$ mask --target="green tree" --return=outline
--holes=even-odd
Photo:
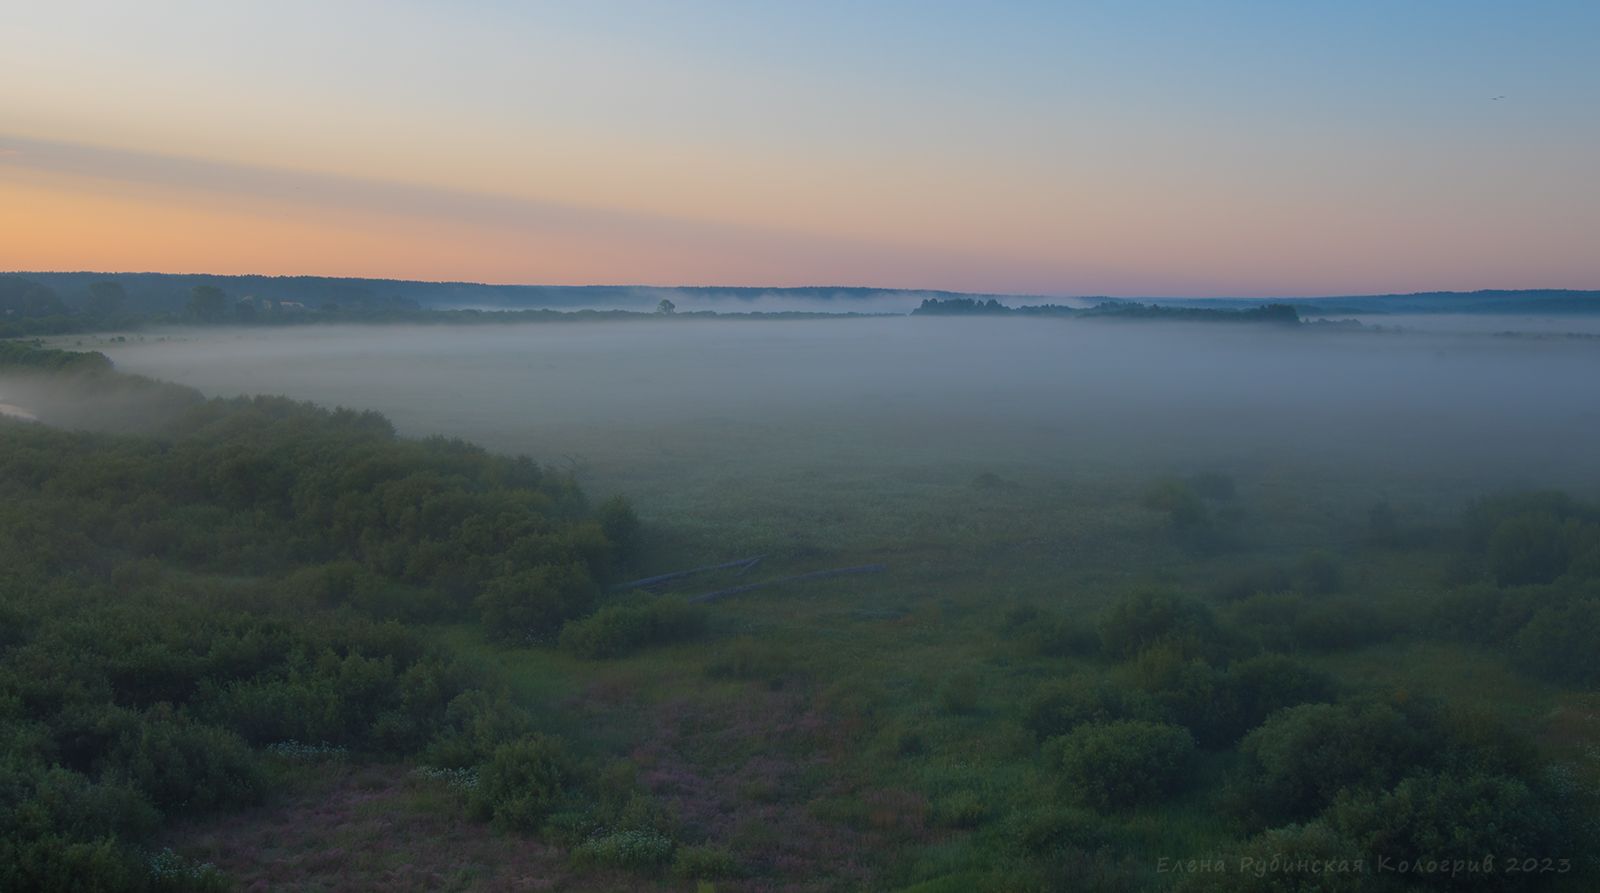
[[[605,537],[615,548],[617,560],[627,565],[637,558],[641,544],[641,523],[630,502],[624,496],[618,495],[605,500],[597,507],[595,513]]]
[[[0,276],[0,317],[7,314],[25,317],[59,316],[66,314],[67,308],[56,293],[48,287],[35,281],[13,276]]]
[[[665,299],[660,300],[656,308],[656,313],[662,315],[673,315],[676,311],[676,305],[671,300]]]
[[[1566,522],[1550,513],[1527,513],[1507,518],[1496,527],[1488,542],[1488,557],[1490,570],[1497,583],[1503,586],[1548,583],[1562,576],[1570,562],[1569,538],[1576,522]]]
[[[1047,756],[1058,771],[1062,788],[1068,799],[1105,811],[1123,809],[1154,802],[1182,787],[1188,777],[1196,744],[1188,731],[1176,725],[1130,720],[1080,725],[1068,734],[1051,740],[1046,747]]]
[[[188,307],[189,314],[196,319],[205,322],[219,322],[227,315],[227,294],[220,288],[209,285],[198,285],[193,287]]]
[[[1407,777],[1390,791],[1353,794],[1342,798],[1329,813],[1333,826],[1372,858],[1386,858],[1398,863],[1424,859],[1447,864],[1482,865],[1486,857],[1528,859],[1559,858],[1571,856],[1571,843],[1563,838],[1561,817],[1537,793],[1521,781],[1503,776],[1477,775],[1465,777],[1427,773]],[[1503,866],[1499,870],[1422,875],[1419,879],[1423,885],[1459,890],[1541,887],[1549,877],[1508,875]]]
[[[1600,683],[1600,597],[1579,598],[1563,606],[1551,606],[1540,609],[1514,639],[1516,652],[1524,666],[1548,678],[1575,685],[1586,686]]]
[[[1225,740],[1236,740],[1279,710],[1308,703],[1317,703],[1332,700],[1334,685],[1329,677],[1287,656],[1279,654],[1263,654],[1231,665],[1221,679],[1221,688],[1226,694],[1226,721],[1223,725]]]
[[[513,640],[523,637],[544,638],[557,633],[565,621],[586,613],[594,604],[596,589],[588,573],[581,564],[545,565],[507,575],[490,582],[475,602],[488,632],[499,638]]]
[[[1424,743],[1399,712],[1386,705],[1308,704],[1279,710],[1243,739],[1239,749],[1244,757],[1245,811],[1261,823],[1310,818],[1348,790],[1386,786],[1417,764],[1425,752]]]

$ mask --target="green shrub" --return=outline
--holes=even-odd
[[[472,795],[472,803],[477,813],[508,829],[526,832],[535,831],[566,797],[568,790],[578,782],[578,771],[562,742],[550,736],[535,734],[498,747],[479,773],[479,782]]]
[[[1531,591],[1548,587],[1521,587],[1506,591],[1488,583],[1478,583],[1449,591],[1436,601],[1429,617],[1429,628],[1455,639],[1483,644],[1502,643],[1512,638],[1550,598],[1529,597]]]
[[[1537,775],[1540,759],[1534,741],[1522,730],[1485,708],[1443,703],[1420,699],[1411,699],[1405,704],[1408,720],[1431,744],[1432,753],[1428,763],[1439,771],[1462,775],[1502,775],[1530,779]]]
[[[1222,738],[1226,742],[1235,741],[1279,710],[1303,704],[1332,701],[1335,693],[1334,682],[1327,675],[1287,656],[1276,654],[1264,654],[1233,663],[1221,676],[1220,687],[1225,693],[1225,703],[1218,708],[1227,715]]]
[[[1453,890],[1495,889],[1542,886],[1548,877],[1507,875],[1504,862],[1510,859],[1571,858],[1571,843],[1564,835],[1559,815],[1525,783],[1516,779],[1489,775],[1458,776],[1424,773],[1405,778],[1391,790],[1355,792],[1343,796],[1329,812],[1331,824],[1372,858],[1411,862],[1421,859],[1447,864],[1482,865],[1487,856],[1502,861],[1497,871],[1421,874],[1416,878],[1422,885]]]
[[[1143,692],[1120,686],[1102,677],[1080,675],[1047,684],[1039,689],[1025,705],[1024,725],[1041,740],[1065,734],[1084,723],[1100,723],[1128,719],[1154,719],[1158,709]]]
[[[642,547],[643,533],[642,525],[630,502],[624,496],[616,495],[602,502],[596,509],[596,518],[605,537],[615,549],[617,559],[624,564],[630,564],[636,560]]]
[[[1477,500],[1463,512],[1462,526],[1466,548],[1471,553],[1484,553],[1496,530],[1505,520],[1520,516],[1548,516],[1563,521],[1570,519],[1585,521],[1600,520],[1600,513],[1581,505],[1568,494],[1557,491],[1530,491],[1493,495]]]
[[[1327,677],[1284,655],[1262,655],[1234,663],[1222,671],[1201,660],[1185,658],[1178,650],[1168,645],[1157,645],[1141,653],[1134,661],[1131,673],[1166,718],[1189,729],[1203,747],[1229,746],[1278,709],[1305,703],[1332,700],[1332,683]]]
[[[580,657],[595,659],[620,657],[644,647],[684,640],[699,635],[705,629],[706,615],[704,609],[666,598],[643,597],[639,599],[605,606],[589,617],[568,621],[562,630],[559,641],[561,648]]]
[[[565,622],[586,613],[593,604],[598,591],[583,565],[575,563],[545,565],[499,577],[488,584],[475,602],[486,630],[492,635],[503,640],[538,639],[557,633]]]
[[[116,893],[147,888],[149,879],[146,868],[133,850],[110,837],[79,841],[53,835],[29,840],[0,839],[0,889],[49,893]]]
[[[1219,673],[1203,660],[1186,656],[1182,648],[1170,642],[1152,646],[1139,653],[1132,662],[1130,669],[1132,678],[1150,697],[1162,719],[1187,727],[1202,745],[1210,746],[1218,741],[1219,735],[1215,726],[1226,719],[1230,712],[1219,684]]]
[[[1515,638],[1516,656],[1523,666],[1549,679],[1577,686],[1592,686],[1600,683],[1600,598],[1588,597],[1575,600],[1565,605],[1548,607],[1538,610]]]
[[[130,735],[112,748],[102,762],[103,770],[132,781],[157,807],[170,812],[191,814],[219,807],[254,803],[261,797],[265,777],[254,755],[236,735],[224,729],[195,723],[158,708],[150,713]]]
[[[1566,578],[1576,582],[1593,581],[1600,580],[1600,525],[1590,525],[1584,529],[1582,537],[1573,547],[1573,558],[1567,568]]]
[[[1097,630],[1077,616],[1063,616],[1028,604],[1008,609],[1001,625],[1001,630],[1007,639],[1019,642],[1027,652],[1049,657],[1062,657],[1094,654],[1100,646]]]
[[[661,869],[672,862],[676,847],[673,839],[655,831],[643,830],[623,830],[587,841],[573,850],[573,861],[581,866],[594,866],[635,871],[653,871]]]
[[[532,719],[525,709],[514,703],[505,691],[491,692],[479,688],[461,693],[448,702],[437,736],[424,751],[424,760],[430,764],[450,768],[465,768],[487,761],[500,746],[520,739],[528,734],[532,726]]]
[[[1053,805],[1015,815],[1004,828],[1007,848],[1023,856],[1033,858],[1047,857],[1063,851],[1094,851],[1107,844],[1110,840],[1104,820],[1093,812],[1080,807]]]
[[[294,671],[282,677],[263,675],[222,685],[204,684],[197,699],[198,714],[208,722],[229,727],[254,744],[264,744],[291,739],[381,750],[410,750],[424,743],[440,719],[448,699],[460,690],[465,681],[446,659],[431,656],[405,666],[393,655],[367,656],[359,643],[353,643],[308,654],[302,652]],[[380,627],[373,628],[379,633],[365,644],[377,651],[393,647],[406,648],[405,638],[385,642]]]
[[[6,761],[0,763],[0,800],[7,808],[0,811],[0,840],[20,841],[53,837],[74,841],[90,841],[102,838],[142,838],[154,830],[162,817],[142,793],[126,780],[105,779],[95,783],[84,775],[61,767]]]
[[[1062,791],[1070,801],[1107,811],[1125,809],[1158,801],[1187,784],[1195,743],[1189,732],[1178,726],[1134,720],[1084,724],[1046,744],[1047,758],[1059,775]]]
[[[1564,574],[1573,557],[1570,542],[1574,532],[1556,515],[1528,513],[1507,518],[1497,525],[1488,542],[1487,557],[1489,572],[1500,586],[1550,583]]]
[[[1139,590],[1124,595],[1111,604],[1101,615],[1098,627],[1103,651],[1113,658],[1126,659],[1159,642],[1175,642],[1196,653],[1206,652],[1214,646],[1218,634],[1210,608],[1195,599],[1155,591]]]
[[[1428,745],[1399,712],[1383,704],[1307,704],[1279,710],[1241,741],[1242,810],[1257,823],[1304,819],[1315,815],[1346,791],[1386,786],[1424,759]]]
[[[1490,577],[1502,586],[1550,583],[1570,573],[1582,580],[1600,573],[1600,509],[1579,503],[1560,492],[1534,492],[1502,495],[1481,500],[1469,508],[1462,519],[1468,560],[1481,560]]]

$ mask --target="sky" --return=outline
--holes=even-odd
[[[338,275],[512,283],[699,285],[859,285],[1055,295],[1281,296],[1492,288],[1600,288],[1600,2],[1570,2],[894,2],[457,2],[0,0],[0,270],[83,270]]]

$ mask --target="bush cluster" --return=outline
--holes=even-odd
[[[580,657],[595,659],[620,657],[644,647],[684,640],[696,636],[704,630],[707,618],[704,610],[677,600],[644,596],[604,606],[590,616],[568,621],[561,631],[559,642],[561,648]]]
[[[1527,670],[1556,682],[1577,686],[1600,684],[1600,510],[1556,492],[1507,494],[1478,501],[1466,511],[1463,521],[1464,559],[1478,564],[1483,580],[1457,589],[1435,606],[1433,627],[1462,640],[1503,647]]]
[[[145,850],[162,821],[255,804],[266,794],[273,763],[317,754],[374,753],[420,758],[463,777],[480,772],[474,800],[508,827],[533,827],[578,777],[564,768],[559,743],[531,735],[532,719],[509,704],[505,693],[397,620],[444,618],[477,609],[495,634],[514,639],[553,631],[590,608],[596,581],[608,577],[619,552],[605,531],[637,541],[631,510],[619,499],[595,517],[571,480],[523,459],[495,456],[456,440],[400,440],[384,417],[269,398],[201,401],[190,392],[114,373],[103,358],[0,343],[0,371],[48,376],[89,400],[108,391],[157,394],[167,409],[142,436],[98,434],[0,422],[0,889],[205,889],[216,880]]]
[[[1160,800],[1187,783],[1196,744],[1187,730],[1173,725],[1136,720],[1090,722],[1046,743],[1046,757],[1059,773],[1059,780],[1067,799],[1102,810],[1124,809]]]

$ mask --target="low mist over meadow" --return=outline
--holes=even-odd
[[[407,433],[459,436],[547,461],[578,460],[603,484],[655,473],[707,478],[783,466],[843,473],[950,465],[1090,475],[1106,468],[1224,469],[1259,474],[1291,469],[1350,478],[1490,485],[1582,482],[1596,472],[1585,445],[1600,432],[1600,410],[1591,385],[1600,366],[1600,348],[1594,340],[1546,340],[1418,331],[1388,332],[1051,320],[894,318],[873,320],[725,322],[674,320],[544,326],[315,328],[149,332],[124,343],[99,345],[122,369],[189,384],[212,394],[278,393],[326,404],[379,409]]]
[[[829,549],[842,556],[870,556],[867,542],[894,543],[914,551],[936,541],[952,549],[928,576],[982,568],[959,532],[985,511],[984,534],[1050,566],[1107,550],[1123,555],[1144,521],[1138,512],[1101,517],[1081,510],[1088,500],[1132,504],[1152,482],[1201,474],[1226,475],[1264,504],[1238,523],[1274,549],[1325,548],[1328,520],[1359,527],[1374,504],[1390,504],[1414,524],[1448,523],[1471,500],[1502,490],[1594,487],[1600,474],[1586,445],[1600,437],[1600,408],[1589,385],[1600,368],[1595,340],[1332,327],[920,316],[873,319],[768,320],[648,319],[551,325],[349,326],[151,331],[92,342],[126,371],[185,384],[215,396],[270,394],[384,413],[404,435],[460,438],[569,472],[596,495],[622,494],[687,555],[710,562],[739,553]],[[136,424],[140,408],[80,404],[70,422]],[[1122,574],[1153,578],[1166,573],[1159,562],[1128,565]],[[1045,583],[1020,570],[1014,584],[1032,589]]]

